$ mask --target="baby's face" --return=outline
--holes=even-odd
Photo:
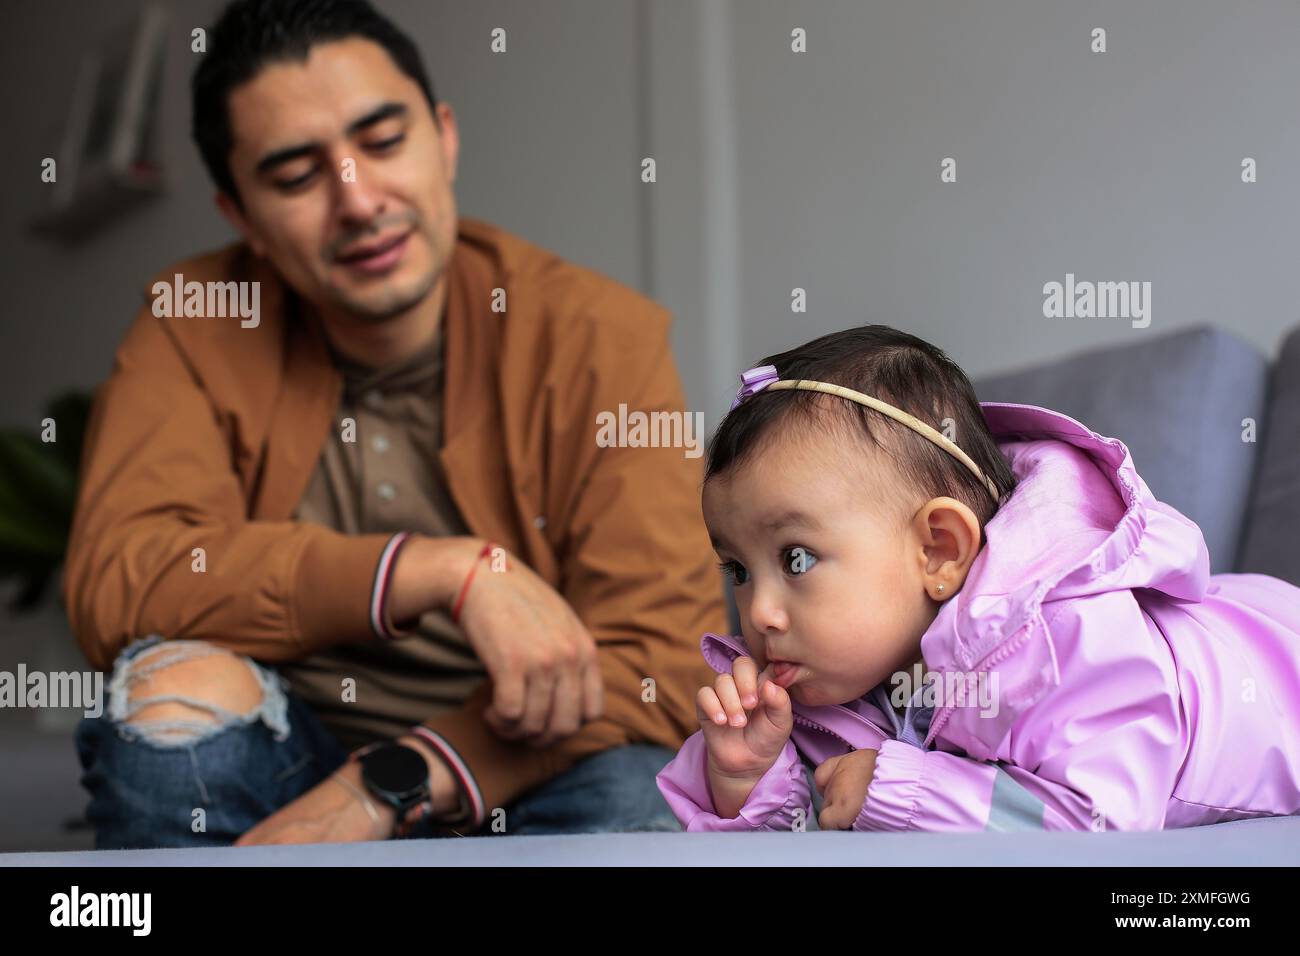
[[[926,592],[924,573],[934,562],[922,534],[901,508],[896,473],[888,462],[843,447],[842,440],[806,434],[796,439],[777,439],[739,466],[707,482],[703,494],[703,513],[724,571],[733,577],[744,638],[760,668],[776,663],[773,675],[801,705],[845,703],[860,697],[897,671],[908,669],[920,659],[920,640],[940,607]],[[861,454],[860,461],[845,461],[849,454]]]

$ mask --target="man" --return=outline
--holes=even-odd
[[[597,416],[619,408],[681,413],[683,397],[667,340],[667,313],[635,293],[481,222],[458,221],[453,192],[459,146],[455,114],[434,96],[413,43],[362,0],[236,0],[213,29],[193,86],[195,139],[218,188],[217,205],[244,241],[166,269],[155,279],[98,395],[89,428],[63,590],[74,630],[93,665],[113,669],[107,715],[79,726],[78,746],[99,846],[337,841],[482,830],[512,833],[677,827],[653,780],[694,724],[693,690],[702,680],[698,635],[725,626],[721,591],[699,515],[697,459],[680,448],[598,447]]]

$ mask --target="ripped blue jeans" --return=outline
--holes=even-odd
[[[251,668],[262,689],[262,703],[243,716],[181,695],[156,695],[129,700],[130,689],[150,673],[180,661],[228,652],[198,641],[165,642],[155,634],[132,643],[118,657],[108,683],[107,708],[99,718],[83,718],[76,731],[76,747],[83,771],[81,781],[91,796],[86,816],[95,830],[98,849],[228,845],[255,824],[319,784],[347,759],[347,752],[308,707],[272,668],[238,655]],[[505,808],[509,835],[681,829],[656,787],[655,776],[674,756],[670,749],[647,745],[617,747],[587,758]],[[155,720],[127,723],[141,708],[168,699],[212,713],[213,719]],[[168,648],[137,664],[138,655],[164,642]],[[433,835],[431,828],[412,833],[416,837]]]

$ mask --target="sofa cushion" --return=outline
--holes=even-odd
[[[1136,467],[1154,495],[1196,522],[1204,535],[1215,574],[1234,570],[1260,441],[1264,440],[1264,416],[1269,371],[1266,359],[1254,346],[1221,329],[1197,327],[1158,336],[1136,336],[1126,344],[1093,350],[1025,370],[985,378],[974,383],[979,400],[1034,404],[1066,413],[1102,435],[1118,438],[1128,447]],[[1243,441],[1243,419],[1256,422],[1256,442]]]
[[[1269,574],[1300,586],[1300,552],[1295,545],[1300,538],[1300,328],[1296,328],[1284,341],[1272,372],[1259,461],[1256,472],[1254,489],[1246,517],[1238,571]]]

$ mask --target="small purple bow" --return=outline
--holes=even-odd
[[[730,410],[733,410],[746,399],[780,379],[776,369],[774,365],[765,365],[752,368],[741,374],[742,385],[733,401]]]

